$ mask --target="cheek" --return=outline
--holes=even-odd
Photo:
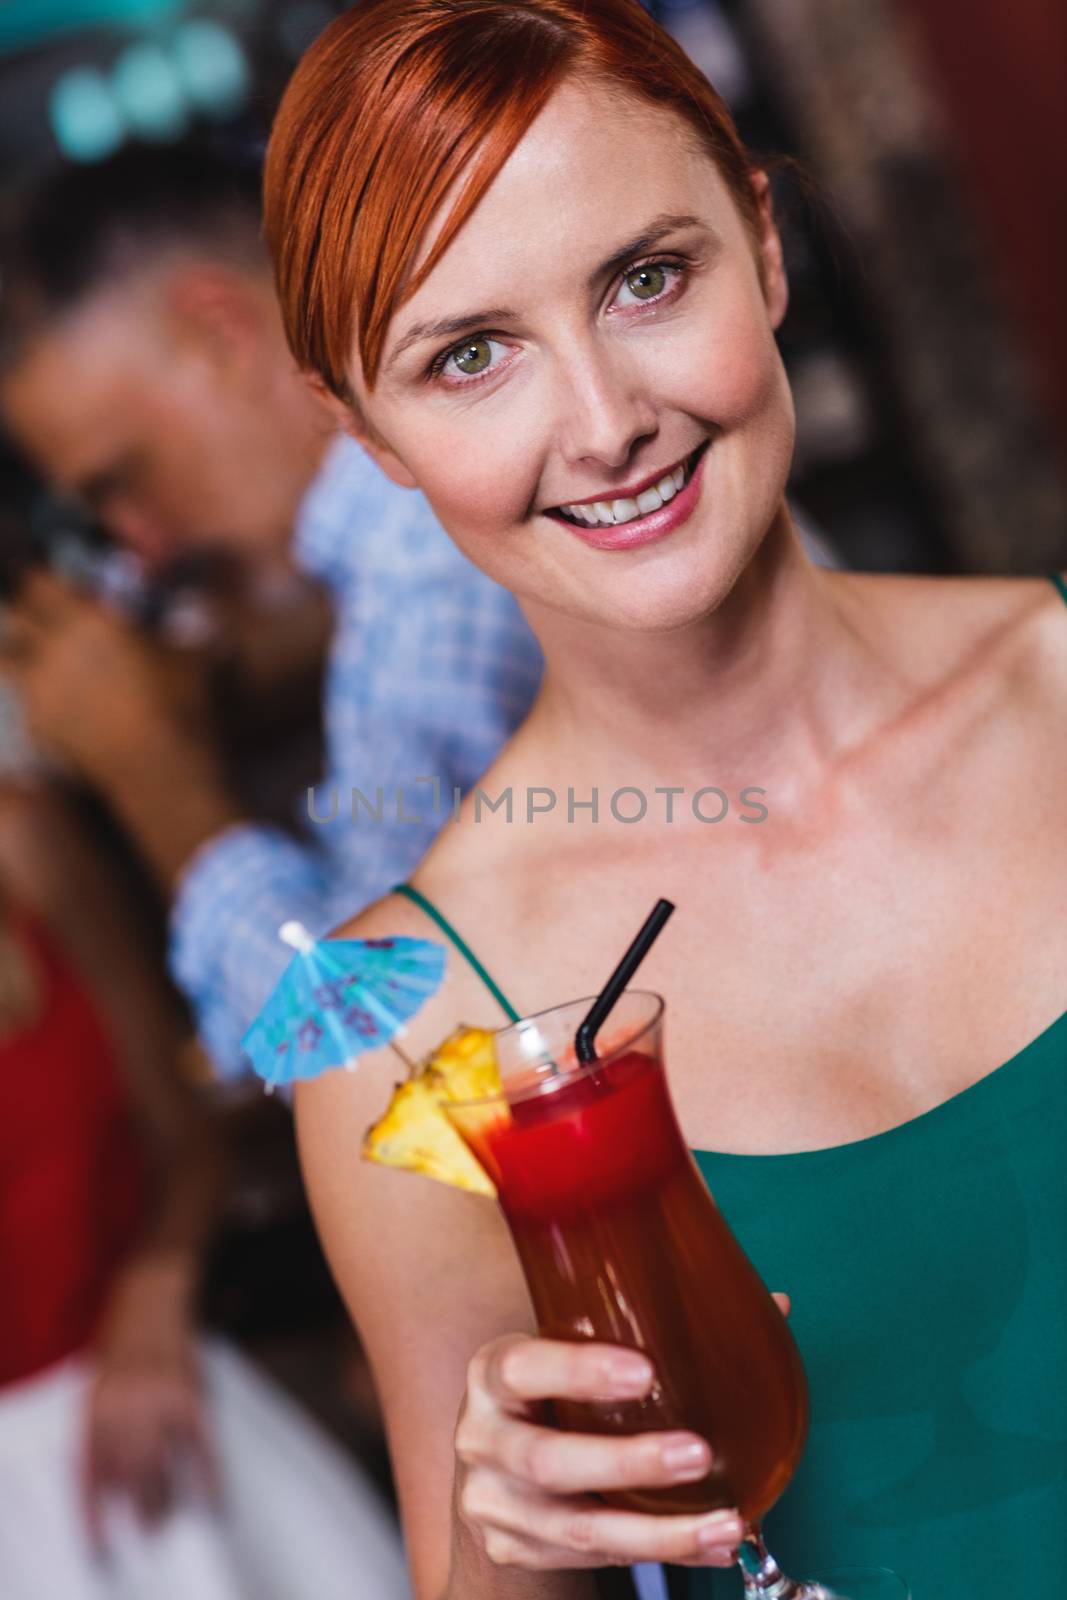
[[[439,521],[465,554],[492,576],[500,575],[509,556],[507,534],[525,518],[538,482],[539,438],[535,419],[520,417],[502,401],[497,407],[472,405],[469,410],[424,424],[401,455],[429,501]]]
[[[773,335],[761,309],[742,304],[706,320],[699,337],[685,340],[678,357],[683,376],[684,395],[678,394],[686,409],[725,432],[760,424],[781,410],[783,395],[783,370]]]

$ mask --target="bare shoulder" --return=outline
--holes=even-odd
[[[1047,576],[1018,578],[975,578],[952,580],[951,617],[960,646],[978,666],[984,666],[1004,690],[1008,700],[1022,714],[1029,711],[1043,719],[1046,737],[1067,726],[1062,714],[1067,705],[1067,602]]]
[[[932,684],[965,671],[997,677],[1006,689],[1062,705],[1067,688],[1067,602],[1048,577],[941,576],[853,573],[838,573],[832,579],[846,603],[853,598],[863,605],[874,623],[902,645],[912,674]]]
[[[402,936],[431,941],[443,947],[445,958],[444,978],[439,990],[425,1002],[406,1028],[404,1048],[407,1055],[421,1056],[437,1045],[459,1025],[498,1027],[508,1019],[476,972],[426,909],[406,896],[394,893],[381,898],[334,932],[335,938],[364,939]],[[478,874],[433,872],[427,862],[413,875],[412,884],[436,907],[470,948],[492,966],[491,953],[486,954],[486,937],[477,899]],[[389,1051],[394,1066],[399,1059]]]
[[[1062,714],[1067,707],[1067,575],[1059,574],[1064,587],[1060,590],[1047,580],[1036,580],[1038,591],[1025,635],[1024,664],[1034,691],[1043,703],[1050,702],[1060,713],[1060,725],[1064,725]]]

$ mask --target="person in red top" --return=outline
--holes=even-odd
[[[91,1345],[96,1368],[89,1403],[84,1485],[86,1508],[97,1535],[102,1496],[108,1488],[124,1488],[149,1521],[167,1505],[172,1461],[180,1450],[194,1459],[208,1485],[215,1478],[194,1351],[193,1301],[200,1260],[220,1192],[218,1148],[210,1120],[175,1069],[182,1036],[168,994],[132,931],[114,886],[66,812],[45,790],[10,787],[0,793],[0,1300],[0,1385],[17,1384]]]
[[[146,1188],[146,1173],[123,1088],[116,1075],[114,1051],[93,1002],[47,929],[19,905],[5,905],[0,944],[3,977],[0,992],[0,1183],[5,1217],[5,1238],[0,1260],[0,1299],[8,1310],[0,1327],[0,1384],[16,1383],[83,1347],[92,1337],[115,1275],[138,1270],[125,1262],[136,1246]]]
[[[211,1120],[177,1068],[182,1036],[167,990],[122,906],[115,886],[65,809],[43,788],[0,782],[0,1595],[7,1600],[369,1600],[406,1600],[410,1593],[395,1525],[350,1464],[289,1401],[230,1347],[203,1339],[194,1319],[197,1279],[220,1191],[220,1161]]]

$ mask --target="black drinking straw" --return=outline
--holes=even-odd
[[[596,1061],[595,1040],[601,1027],[675,908],[672,902],[661,898],[657,903],[577,1030],[575,1038],[575,1050],[579,1062],[583,1065]]]

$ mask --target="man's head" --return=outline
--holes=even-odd
[[[298,375],[285,345],[259,232],[259,170],[223,159],[199,144],[165,150],[132,148],[93,168],[60,171],[23,200],[0,233],[0,417],[20,445],[56,486],[83,499],[117,538],[157,565],[195,548],[222,547],[265,556],[284,549],[298,501],[313,474],[329,432],[324,412]]]

